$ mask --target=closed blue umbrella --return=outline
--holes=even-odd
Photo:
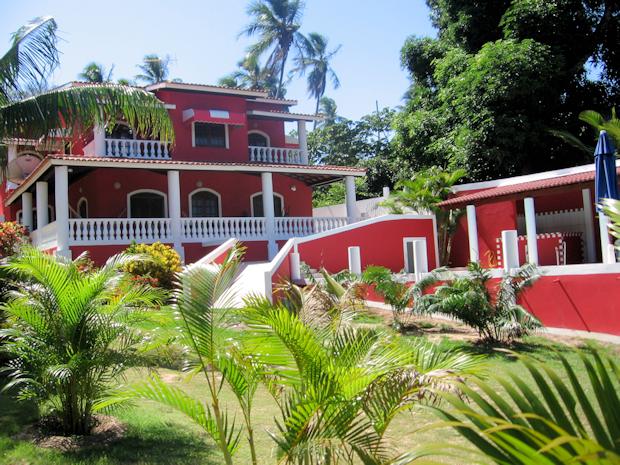
[[[595,159],[595,196],[597,204],[604,198],[619,199],[617,182],[615,152],[615,148],[610,138],[605,130],[601,130],[596,148],[594,153]]]

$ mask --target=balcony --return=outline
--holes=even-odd
[[[166,160],[171,159],[168,146],[168,142],[156,140],[124,139],[117,139],[105,138],[105,157],[122,158],[149,159],[150,160]]]
[[[249,158],[251,162],[267,163],[272,164],[294,164],[298,165],[307,163],[302,156],[302,151],[299,149],[275,147],[248,146],[249,152]]]

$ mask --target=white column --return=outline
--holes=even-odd
[[[518,234],[516,230],[505,230],[501,232],[502,242],[503,260],[504,270],[508,272],[512,269],[519,268]]]
[[[300,257],[299,253],[293,251],[290,255],[290,261],[291,279],[293,282],[297,282],[301,280],[301,276]]]
[[[348,248],[348,257],[349,271],[353,274],[359,276],[362,274],[361,263],[361,255],[359,246],[352,246]]]
[[[414,262],[415,278],[416,282],[420,280],[422,273],[428,273],[428,262],[427,253],[426,240],[413,240],[413,258]]]
[[[35,187],[36,193],[36,207],[37,229],[41,228],[48,224],[49,220],[48,211],[48,183],[46,182],[40,181],[36,183]]]
[[[266,225],[266,232],[268,243],[268,259],[271,260],[277,253],[277,244],[275,240],[275,220],[273,194],[273,186],[272,173],[268,172],[261,173],[262,189],[263,212],[264,214]]]
[[[467,217],[468,234],[469,250],[469,261],[477,263],[479,262],[479,247],[477,225],[475,205],[467,205],[466,209]]]
[[[95,156],[105,156],[106,154],[105,129],[103,125],[96,124],[93,129],[94,141],[94,152]]]
[[[70,258],[69,239],[69,210],[68,187],[68,166],[57,166],[54,168],[55,184],[55,202],[56,220],[57,242],[57,248],[56,253],[58,255]]]
[[[184,260],[184,252],[182,244],[181,223],[181,205],[180,182],[180,176],[179,171],[167,171],[168,191],[168,212],[171,223],[171,227],[173,246],[180,256],[182,261]]]
[[[346,195],[345,196],[346,211],[348,220],[349,224],[350,223],[354,222],[357,218],[356,196],[355,177],[353,176],[345,176],[344,178]]]
[[[17,144],[9,144],[7,148],[7,165],[9,164],[17,158]],[[18,185],[12,182],[7,179],[6,186],[7,190],[11,189],[15,189]]]
[[[305,165],[309,163],[308,151],[307,140],[306,121],[302,120],[298,120],[297,124],[298,126],[298,139],[301,157],[301,163]]]
[[[609,220],[605,214],[601,211],[599,214],[599,221],[600,237],[601,247],[602,263],[615,263],[615,255],[614,250],[613,243],[610,239],[609,230]]]
[[[584,238],[585,242],[584,246],[585,254],[585,261],[592,264],[596,259],[595,234],[593,210],[593,202],[592,204],[590,189],[582,189],[584,224]]]
[[[24,192],[21,197],[22,203],[22,225],[26,227],[29,231],[33,231],[33,200],[32,193],[28,192]]]
[[[537,239],[535,208],[534,199],[530,197],[524,199],[524,206],[527,240],[528,254],[528,262],[537,266],[539,262],[538,258]]]
[[[390,195],[390,188],[386,186],[385,185],[382,189],[382,196],[384,199],[388,199]]]

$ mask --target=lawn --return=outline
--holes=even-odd
[[[76,452],[62,452],[38,447],[25,440],[16,439],[15,435],[36,418],[32,405],[15,403],[7,394],[0,394],[0,465],[87,464],[107,465],[128,464],[221,464],[220,455],[211,442],[191,421],[169,408],[145,401],[138,402],[132,407],[115,412],[128,429],[123,438],[111,444],[89,447]],[[452,444],[464,444],[461,438],[451,429],[434,429],[418,430],[437,421],[432,412],[423,408],[416,408],[413,412],[403,413],[393,423],[388,434],[395,448],[401,451],[411,450],[418,446],[440,441]],[[458,349],[486,355],[489,372],[496,372],[521,368],[506,354],[475,345],[461,326],[439,321],[425,322],[422,333],[405,337],[426,337],[448,349]],[[266,431],[274,428],[274,416],[277,412],[273,401],[265,390],[260,390],[255,401],[254,417],[259,463],[274,463],[274,444]],[[553,340],[540,336],[526,338],[516,349],[522,353],[528,353],[553,366],[559,366],[557,352],[564,353],[576,365],[577,357],[569,351],[570,345],[580,344],[575,340]],[[183,372],[161,368],[160,375],[168,382],[180,386],[194,396],[206,398],[204,381],[198,376],[188,380]],[[168,335],[173,336],[175,323],[163,309],[156,325],[147,329],[159,328]],[[248,447],[243,443],[236,456],[236,464],[250,464]],[[129,372],[127,382],[138,382],[149,373],[144,369],[135,369]],[[380,324],[376,315],[370,314],[359,319],[359,324]],[[229,407],[235,408],[236,404],[231,394],[225,391],[224,398]],[[617,347],[598,345],[603,351],[617,355]],[[465,463],[462,452],[457,459],[445,458],[446,463]]]

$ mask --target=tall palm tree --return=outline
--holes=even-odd
[[[319,112],[324,116],[324,120],[319,123],[320,126],[328,126],[337,122],[341,121],[342,119],[337,113],[337,105],[334,99],[328,97],[322,96],[319,101]]]
[[[323,35],[316,33],[310,33],[307,38],[302,54],[296,58],[296,68],[292,71],[303,75],[308,71],[307,83],[309,95],[316,99],[316,106],[315,113],[318,114],[321,99],[325,93],[328,77],[331,81],[334,89],[338,88],[340,84],[338,77],[331,66],[331,61],[334,55],[340,50],[341,46],[337,46],[334,50],[328,51],[328,39]]]
[[[169,74],[169,66],[171,59],[169,55],[160,58],[157,54],[144,55],[143,64],[139,65],[138,66],[142,73],[135,76],[136,80],[142,81],[148,84],[154,84],[168,80]]]
[[[87,82],[94,83],[98,83],[111,82],[114,68],[113,64],[110,69],[106,70],[104,66],[100,64],[95,62],[91,62],[84,67],[83,71],[79,74],[79,78]]]
[[[277,89],[277,82],[270,68],[262,67],[259,61],[259,57],[253,54],[248,54],[245,58],[238,63],[238,69],[219,80],[219,84],[231,87],[240,87],[252,89],[261,89],[269,91],[273,97]]]
[[[50,139],[57,136],[59,128],[69,138],[76,129],[83,131],[97,124],[104,124],[122,117],[136,130],[158,136],[165,140],[174,140],[174,135],[170,118],[163,104],[151,94],[143,90],[116,85],[88,85],[60,88],[31,95],[31,88],[45,88],[46,79],[59,64],[56,33],[57,25],[52,17],[35,18],[13,34],[11,46],[7,53],[0,58],[0,141],[7,138]],[[6,165],[6,146],[0,146],[0,165]]]
[[[284,72],[287,60],[292,47],[296,47],[301,53],[306,41],[303,35],[299,32],[304,6],[303,0],[258,0],[251,3],[246,12],[254,19],[242,30],[241,35],[258,36],[258,42],[250,47],[250,53],[257,56],[261,56],[270,49],[271,51],[267,60],[267,65],[274,74],[279,74],[278,82],[275,97],[280,99],[283,95]]]

